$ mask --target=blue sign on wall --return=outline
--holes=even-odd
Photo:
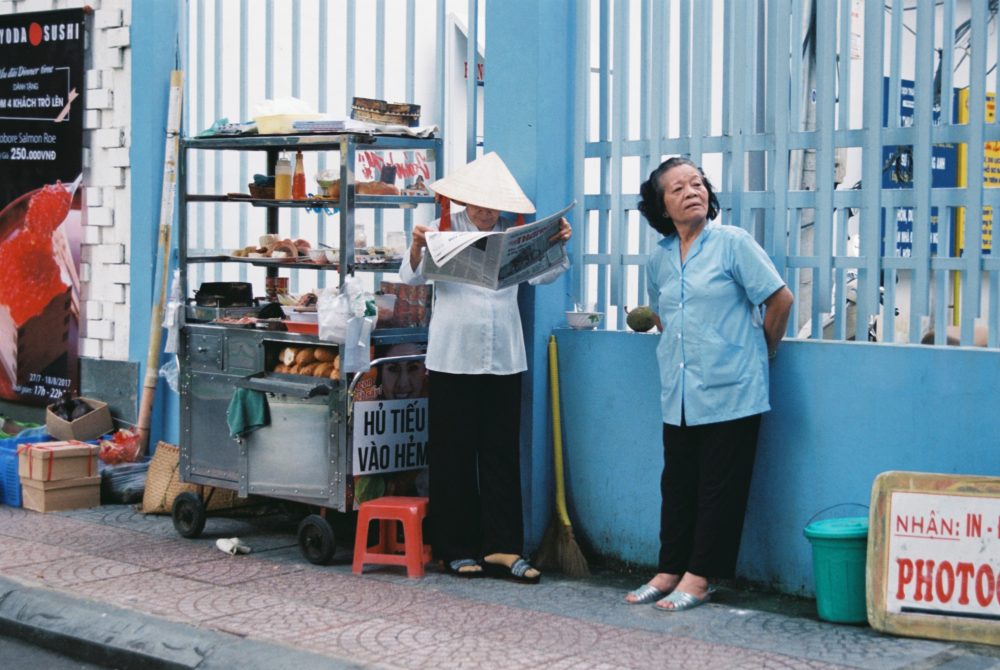
[[[899,189],[912,188],[913,158],[911,145],[882,146],[882,176],[881,185],[883,189]],[[932,188],[953,187],[957,182],[957,147],[951,143],[932,146]],[[912,243],[914,228],[914,209],[909,207],[895,209],[896,231],[895,256],[908,257],[912,255]],[[912,126],[914,109],[914,81],[900,80],[899,126],[906,127]],[[936,255],[938,242],[938,207],[932,207],[930,225],[930,253]],[[889,89],[889,78],[883,78],[883,127],[888,127]],[[888,211],[882,209],[882,255],[886,255],[884,244],[885,221]],[[938,122],[941,108],[936,104],[933,115],[934,123]],[[953,217],[948,214],[948,224],[953,227]]]

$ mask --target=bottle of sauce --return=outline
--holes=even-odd
[[[306,199],[306,180],[305,176],[302,151],[298,151],[296,155],[294,171],[292,181],[292,199]]]
[[[283,153],[277,160],[275,170],[275,199],[282,200],[287,200],[292,198],[292,169],[291,162]]]

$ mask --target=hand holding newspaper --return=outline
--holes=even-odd
[[[529,280],[562,263],[566,257],[565,244],[549,240],[560,231],[560,219],[575,205],[575,201],[559,211],[528,225],[512,227],[502,232],[450,232],[431,231],[426,234],[427,254],[424,261],[424,276],[428,278],[467,283],[497,290]]]

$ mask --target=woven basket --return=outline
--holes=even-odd
[[[179,472],[179,446],[160,441],[157,445],[154,455],[149,464],[145,489],[142,502],[142,512],[149,514],[171,514],[174,500],[182,492],[201,492],[203,499],[209,500],[206,509],[211,510],[231,508],[246,503],[238,499],[235,491],[181,482]]]

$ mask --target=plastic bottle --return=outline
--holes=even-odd
[[[292,199],[306,199],[306,180],[305,176],[302,151],[298,151],[296,155],[294,171],[292,182]]]
[[[283,153],[277,160],[275,170],[275,198],[279,200],[286,200],[292,198],[292,169],[291,162]]]

